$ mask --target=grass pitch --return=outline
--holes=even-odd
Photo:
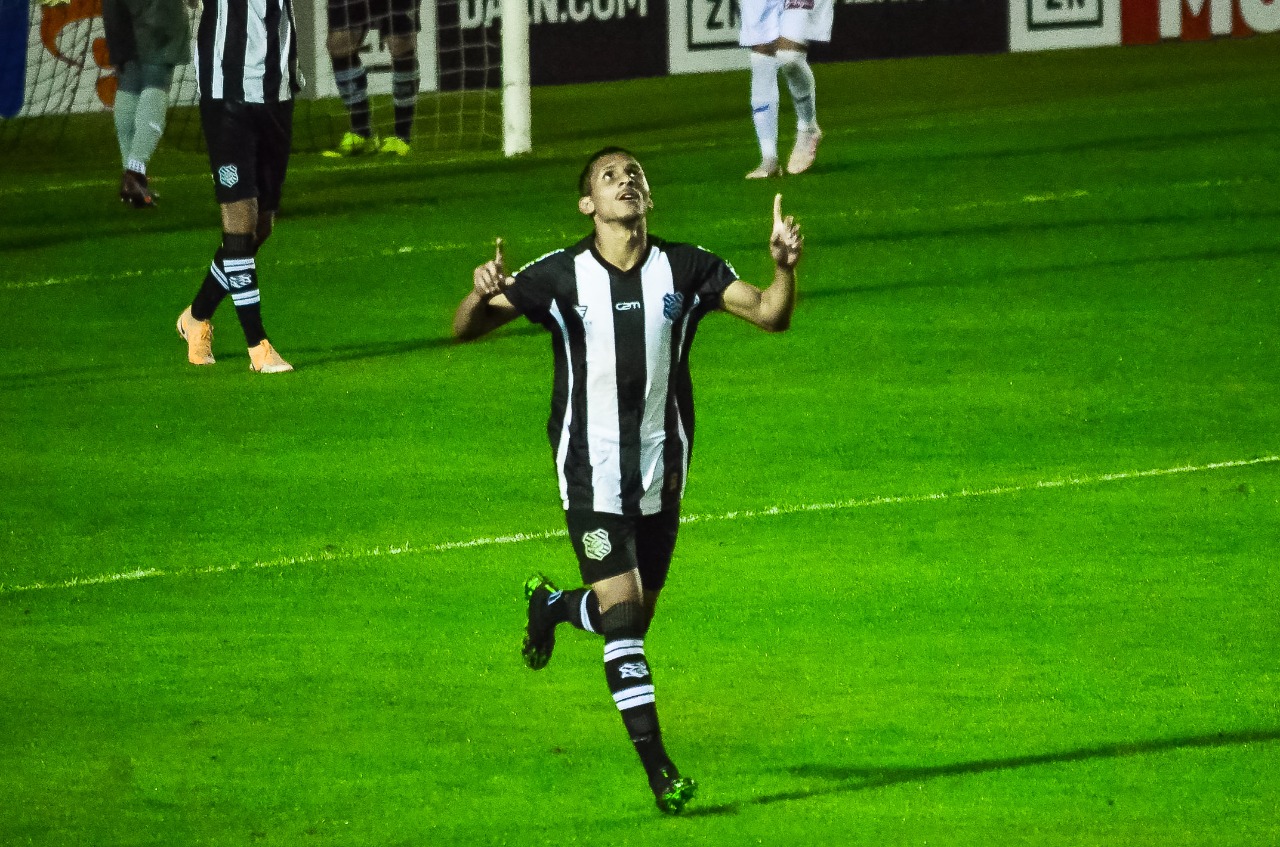
[[[63,141],[6,158],[0,196],[0,428],[0,843],[18,845],[686,845],[801,844],[1256,845],[1280,841],[1280,625],[1273,565],[1280,553],[1280,298],[1275,279],[1280,213],[1280,42],[1273,36],[1239,42],[818,66],[825,143],[813,173],[763,185],[740,179],[755,162],[742,73],[535,92],[535,156],[512,163],[478,155],[336,165],[315,155],[294,158],[279,228],[259,258],[267,327],[296,374],[253,376],[229,304],[216,317],[215,368],[190,368],[172,326],[217,245],[217,217],[202,156],[167,147],[152,162],[161,208],[148,215],[119,207],[110,123],[84,118]],[[472,346],[448,340],[450,313],[499,235],[518,264],[579,237],[573,182],[586,155],[608,143],[638,152],[655,188],[654,233],[715,249],[748,280],[767,281],[770,198],[779,189],[808,237],[793,331],[770,337],[722,316],[705,321],[692,359],[701,423],[680,547],[650,644],[668,748],[703,791],[685,819],[658,816],[603,684],[597,642],[565,632],[550,668],[534,675],[519,664],[520,582],[534,568],[573,581],[544,433],[551,361],[545,337],[520,324]]]

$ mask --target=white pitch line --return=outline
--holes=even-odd
[[[883,496],[818,503],[784,505],[758,510],[739,510],[717,514],[687,515],[681,517],[681,523],[705,523],[820,512],[840,511],[888,505],[905,505],[1014,494],[1042,490],[1212,471],[1280,462],[1280,454],[1264,457],[1176,467],[1063,478],[1026,484],[915,495]],[[73,579],[59,583],[35,583],[18,586],[0,585],[0,595],[41,590],[77,588],[167,576],[185,576],[229,573],[243,570],[281,568],[290,566],[414,554],[425,554],[549,540],[566,537],[567,530],[546,531],[477,538],[418,546],[408,543],[359,551],[335,552],[324,551],[244,564],[238,563],[169,571],[151,568]]]

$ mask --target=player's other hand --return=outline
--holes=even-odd
[[[473,283],[476,294],[487,301],[503,291],[514,282],[514,277],[506,275],[502,238],[497,238],[495,246],[495,255],[493,259],[475,268]]]
[[[773,211],[773,226],[770,242],[770,253],[776,265],[781,268],[788,269],[793,268],[798,262],[801,256],[803,247],[803,238],[800,232],[800,226],[790,214],[784,218],[781,211],[782,195],[777,193],[774,200]]]

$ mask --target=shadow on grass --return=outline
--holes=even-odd
[[[289,346],[284,355],[298,368],[308,370],[330,365],[406,355],[428,350],[444,349],[462,344],[449,336],[338,345],[323,347]],[[82,366],[0,375],[0,393],[47,386],[99,385],[106,381],[134,382],[141,378],[137,366],[122,364],[92,364]],[[496,343],[504,338],[538,336],[545,332],[541,327],[527,325],[498,329],[492,338],[479,343]],[[218,351],[218,364],[247,370],[248,355],[242,351],[228,352]],[[176,352],[172,373],[205,371],[212,369],[188,367],[180,352]]]
[[[764,795],[729,803],[691,809],[684,816],[708,816],[737,814],[745,808],[890,787],[903,784],[927,782],[938,778],[1016,770],[1037,766],[1134,757],[1186,749],[1210,749],[1280,741],[1280,728],[1273,728],[1156,740],[1110,744],[1061,752],[972,761],[929,767],[883,767],[824,765],[799,765],[789,769],[793,775],[802,778],[826,780],[833,784]]]

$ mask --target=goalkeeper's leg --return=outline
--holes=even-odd
[[[419,62],[416,53],[416,33],[410,32],[388,36],[387,44],[392,56],[392,96],[394,111],[394,134],[386,139],[381,146],[381,152],[405,155],[409,152],[420,82]],[[393,15],[393,21],[398,19]]]
[[[350,156],[376,152],[378,148],[378,141],[372,130],[367,71],[360,60],[359,49],[367,33],[367,27],[353,28],[331,28],[328,36],[327,44],[338,92],[348,112],[350,128],[344,135],[337,149],[328,153],[332,155]],[[334,8],[330,6],[331,24]]]

